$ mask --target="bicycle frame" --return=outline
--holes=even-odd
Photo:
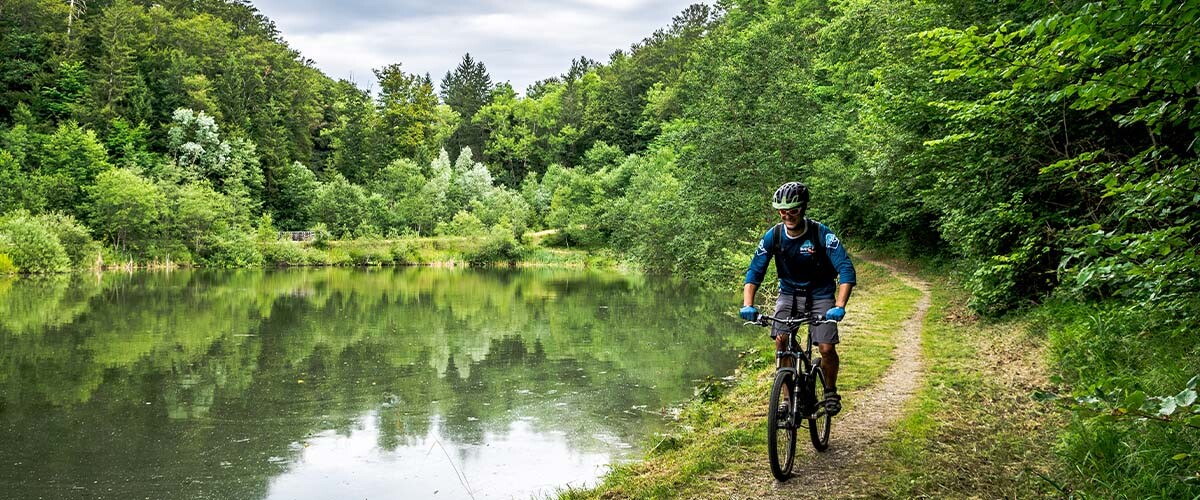
[[[803,381],[811,377],[814,368],[812,355],[813,343],[810,331],[805,331],[805,346],[801,350],[797,338],[800,331],[797,327],[797,332],[790,335],[784,351],[776,351],[776,373],[783,371],[793,372],[794,378],[800,387],[808,387]],[[768,321],[782,324],[786,326],[810,326],[830,322],[814,315],[798,318],[781,319],[760,313],[759,320],[749,323],[767,327]],[[790,409],[791,419],[812,414],[815,410],[815,406],[817,402],[815,394],[801,394],[797,388],[793,387],[790,391],[797,397],[792,400],[803,404],[793,404]],[[783,360],[789,358],[793,360],[792,367],[784,366]]]
[[[789,370],[794,372],[798,375],[806,376],[811,372],[812,366],[812,353],[813,345],[811,334],[806,332],[806,343],[805,348],[801,350],[797,340],[799,330],[796,334],[790,334],[787,345],[783,351],[776,351],[776,362],[777,370]],[[783,366],[782,360],[786,358],[790,358],[794,361],[791,367]],[[804,368],[798,371],[799,366]]]

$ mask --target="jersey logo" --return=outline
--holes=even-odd
[[[834,234],[830,233],[826,235],[826,247],[831,250],[833,250],[839,247],[840,243],[839,239],[834,235]]]
[[[757,256],[766,254],[766,249],[764,244],[763,241],[760,241],[755,255]]]
[[[805,240],[799,249],[801,255],[811,256],[815,254],[815,248],[810,240]]]

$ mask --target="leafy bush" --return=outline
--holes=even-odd
[[[279,232],[274,226],[272,216],[268,213],[263,213],[256,228],[256,239],[260,242],[273,242],[279,239]]]
[[[262,243],[259,248],[264,264],[270,265],[287,266],[295,266],[307,264],[304,249],[301,245],[288,241],[274,242]]]
[[[209,259],[211,255],[222,253],[227,250],[212,247],[224,245],[229,238],[243,226],[248,226],[248,220],[239,219],[233,199],[215,190],[208,183],[200,182],[181,186],[172,208],[174,232],[189,248],[192,252],[204,259]],[[239,234],[232,239],[240,239],[244,236]]]
[[[341,248],[335,247],[328,249],[326,265],[339,266],[353,265],[353,260],[347,251]]]
[[[391,250],[393,262],[398,265],[415,264],[422,263],[421,253],[415,243],[409,240],[401,240],[392,246]]]
[[[311,206],[313,217],[316,221],[326,224],[331,231],[339,235],[351,233],[362,224],[371,224],[376,221],[370,220],[372,211],[366,190],[360,186],[351,183],[339,174],[334,174],[328,182],[320,184],[316,189]]]
[[[204,247],[205,252],[200,258],[205,265],[217,267],[245,267],[262,265],[263,257],[259,251],[258,246],[251,235],[238,231],[230,231],[216,237],[208,239]]]
[[[0,274],[12,274],[17,273],[18,269],[10,257],[6,254],[0,252]]]
[[[129,249],[136,253],[147,250],[157,242],[162,232],[164,219],[168,212],[166,195],[151,181],[128,169],[115,169],[99,174],[94,185],[85,189],[89,197],[90,226],[95,229],[102,240],[123,250]]]
[[[464,257],[468,264],[474,267],[479,267],[501,263],[515,264],[521,260],[524,254],[524,248],[516,241],[511,232],[503,228],[496,228],[488,234],[479,247],[464,253]]]
[[[94,257],[99,250],[99,244],[92,239],[89,230],[72,216],[57,211],[37,216],[36,220],[40,222],[57,237],[64,248],[72,265],[79,265]]]
[[[519,192],[503,187],[498,187],[490,191],[483,197],[470,201],[471,212],[477,216],[484,226],[489,227],[500,225],[509,227],[516,237],[520,238],[527,230],[530,222],[532,209]]]
[[[560,229],[545,236],[542,241],[542,245],[549,247],[564,248],[584,248],[593,249],[602,245],[602,236],[593,229],[581,227],[569,227]]]
[[[8,255],[19,271],[30,273],[45,273],[62,272],[69,269],[70,259],[65,249],[55,234],[41,222],[21,210],[0,219],[0,252]]]
[[[1158,498],[1194,498],[1200,486],[1195,479],[1200,460],[1193,451],[1200,448],[1200,407],[1194,400],[1200,373],[1200,351],[1196,348],[1194,328],[1161,320],[1161,311],[1151,310],[1143,304],[1114,300],[1084,304],[1060,296],[1034,312],[1049,341],[1051,352],[1058,366],[1061,382],[1070,389],[1070,396],[1040,395],[1047,399],[1058,399],[1074,418],[1060,436],[1059,450],[1077,473],[1081,490],[1099,497]]]
[[[475,215],[464,210],[456,213],[452,220],[447,222],[437,224],[436,234],[446,236],[468,236],[484,234],[486,231],[482,221]]]
[[[378,227],[372,224],[362,223],[354,231],[354,239],[373,240],[382,239],[382,233]]]
[[[375,266],[392,262],[393,258],[393,254],[391,249],[387,247],[380,247],[376,245],[366,244],[348,246],[346,251],[352,264],[362,266]]]
[[[315,247],[323,249],[328,248],[329,242],[333,240],[333,236],[324,222],[319,222],[310,229],[313,233],[313,244]]]
[[[1113,384],[1096,384],[1078,391],[1072,396],[1061,396],[1050,393],[1037,393],[1038,399],[1055,400],[1075,417],[1062,439],[1063,451],[1070,463],[1081,466],[1078,470],[1087,474],[1082,480],[1093,490],[1105,496],[1180,498],[1194,498],[1200,491],[1200,428],[1200,409],[1197,393],[1200,375],[1195,375],[1181,390],[1153,396],[1141,389],[1126,388]]]
[[[323,266],[332,264],[328,252],[317,248],[305,246],[307,247],[302,247],[304,260],[303,261],[305,265]]]

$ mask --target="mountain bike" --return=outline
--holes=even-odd
[[[786,481],[790,476],[794,464],[797,428],[807,427],[813,447],[818,451],[824,451],[828,448],[832,417],[819,397],[823,397],[826,386],[825,377],[820,365],[821,359],[812,357],[813,342],[810,334],[806,334],[806,345],[802,350],[797,342],[797,334],[790,335],[786,349],[776,353],[778,367],[770,394],[767,422],[769,460],[772,473],[778,481]],[[758,320],[746,323],[748,325],[769,326],[772,321],[787,327],[798,327],[804,325],[815,325],[831,322],[816,316],[811,316],[791,319],[781,319],[760,313]],[[793,360],[792,367],[783,366],[782,360],[789,358]],[[788,405],[781,405],[786,393]]]

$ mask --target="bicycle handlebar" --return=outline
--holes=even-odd
[[[807,317],[782,319],[773,317],[765,314],[760,313],[755,321],[744,322],[744,326],[749,325],[754,325],[766,327],[772,322],[781,323],[787,326],[795,326],[807,324],[813,325],[817,325],[829,323],[837,323],[837,321],[825,319],[817,315],[811,315]]]

